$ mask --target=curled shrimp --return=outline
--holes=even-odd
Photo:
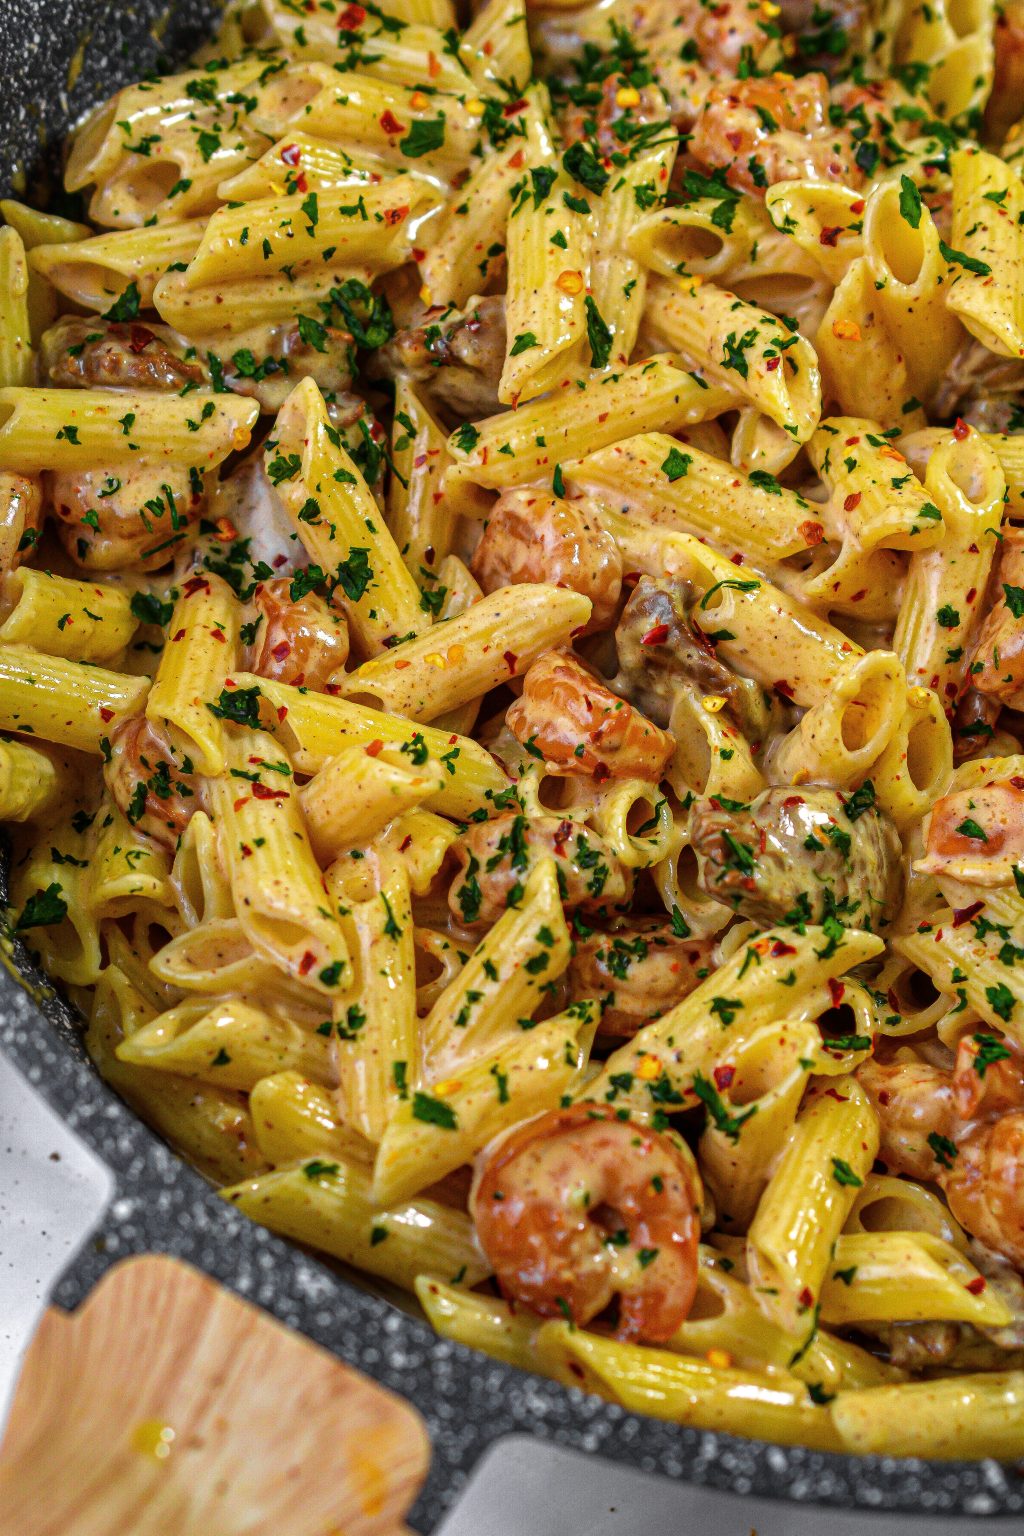
[[[892,1171],[922,1181],[934,1180],[941,1165],[929,1137],[951,1138],[955,1117],[951,1076],[949,1072],[921,1061],[911,1060],[882,1063],[870,1057],[857,1068],[857,1078],[869,1096],[878,1118],[880,1131],[879,1158]]]
[[[696,159],[709,167],[724,169],[731,185],[760,196],[766,187],[786,179],[806,179],[860,186],[863,177],[837,130],[828,123],[828,83],[823,75],[810,74],[795,80],[773,76],[731,81],[711,87],[696,122],[690,149]]]
[[[925,856],[914,865],[919,872],[953,878],[987,887],[1012,884],[1014,868],[1024,859],[1024,778],[1014,776],[1008,780],[992,782],[944,796],[935,803],[927,828]]]
[[[505,1294],[545,1316],[566,1316],[583,1326],[619,1297],[618,1337],[659,1342],[669,1339],[690,1312],[698,1284],[699,1176],[680,1144],[661,1132],[623,1119],[609,1106],[579,1104],[547,1113],[520,1126],[480,1157],[470,1201],[478,1236]]]
[[[508,812],[471,827],[453,846],[451,851],[461,867],[448,892],[449,909],[466,927],[491,926],[515,900],[536,864],[546,858],[554,858],[565,909],[603,910],[626,902],[632,893],[632,873],[599,834],[588,827],[554,816],[526,816]]]
[[[584,503],[565,501],[543,490],[523,489],[505,491],[494,506],[472,560],[472,572],[486,593],[515,583],[545,582],[580,592],[591,600],[593,607],[588,629],[606,629],[613,621],[621,592],[622,558],[614,539],[600,527]]]
[[[47,476],[60,539],[71,559],[88,570],[111,570],[119,567],[155,569],[168,563],[177,545],[184,539],[186,524],[198,516],[205,500],[201,479],[195,480],[187,467],[174,464],[119,466],[117,471],[98,469],[53,472]]]
[[[121,720],[112,732],[110,742],[111,755],[104,767],[104,777],[114,801],[132,825],[172,851],[195,810],[204,808],[201,781],[194,776],[187,761],[180,765],[164,732],[143,714]]]
[[[660,778],[675,747],[674,738],[599,681],[571,656],[552,651],[536,660],[525,674],[522,696],[509,707],[505,723],[521,743],[528,743],[543,756],[547,772],[561,776],[588,775],[601,782],[613,777],[643,779],[654,783]]]
[[[349,639],[345,618],[313,592],[292,599],[293,582],[287,578],[277,578],[260,584],[252,595],[256,613],[254,638],[247,649],[246,668],[262,677],[322,692],[331,673],[344,665],[348,657]]]
[[[8,572],[20,565],[24,555],[34,547],[42,522],[42,495],[39,480],[11,472],[0,472],[0,570]]]
[[[710,969],[712,943],[680,937],[670,922],[654,918],[631,920],[612,932],[595,932],[577,941],[569,973],[572,1000],[600,997],[604,1005],[599,1030],[602,1035],[632,1036],[649,1020],[659,1017],[688,995]]]
[[[1024,1111],[1003,1114],[993,1121],[978,1123],[956,1140],[957,1155],[941,1180],[953,1216],[974,1236],[1009,1259],[1019,1268],[1024,1267]]]

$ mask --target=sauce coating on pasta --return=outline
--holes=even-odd
[[[0,204],[0,812],[12,833],[13,932],[82,1010],[91,1057],[127,1099],[255,1220],[411,1291],[447,1336],[678,1422],[824,1449],[947,1457],[1020,1454],[1024,1416],[1024,2],[954,8],[684,0],[453,9],[450,0],[241,0],[190,68],[122,89],[73,135],[64,177],[81,219]]]

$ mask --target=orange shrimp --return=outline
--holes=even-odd
[[[1008,780],[991,782],[945,796],[936,802],[927,828],[925,857],[915,863],[915,869],[924,873],[947,876],[989,887],[1013,883],[1013,869],[1024,860],[1024,777],[1014,776]]]
[[[118,466],[118,472],[103,469],[53,472],[47,476],[60,539],[70,557],[85,569],[106,571],[120,567],[155,569],[167,564],[185,535],[185,525],[199,515],[205,499],[201,478],[194,482],[188,467],[166,463],[154,465]]]
[[[978,1123],[956,1140],[957,1154],[950,1169],[942,1176],[942,1184],[953,1215],[975,1237],[1007,1258],[1019,1268],[1024,1268],[1024,1111],[1005,1113],[992,1121]]]
[[[643,918],[627,922],[613,932],[593,934],[577,941],[569,973],[572,1000],[600,997],[604,1005],[599,1031],[602,1035],[631,1036],[648,1021],[662,1015],[691,992],[709,971],[712,943],[679,937],[669,922],[656,918]]]
[[[1018,590],[1024,581],[1024,529],[1007,527],[1000,537],[998,573],[992,594],[994,600],[983,621],[974,646],[969,675],[972,687],[991,701],[1019,709],[1024,705],[1024,622],[1007,604],[1005,592]]]
[[[26,553],[35,546],[42,523],[42,495],[39,481],[13,472],[0,472],[0,570],[7,573],[20,565]]]
[[[447,894],[451,912],[467,927],[489,927],[502,915],[511,899],[519,900],[530,871],[544,858],[555,859],[563,903],[567,909],[596,910],[625,903],[632,893],[632,875],[602,838],[588,827],[554,816],[526,816],[510,812],[475,825],[452,846],[452,853],[462,866]]]
[[[619,1297],[618,1337],[659,1342],[669,1339],[689,1314],[697,1287],[700,1189],[693,1162],[670,1136],[622,1118],[609,1105],[579,1104],[547,1113],[516,1128],[493,1149],[482,1153],[469,1203],[479,1237],[504,1293],[544,1316],[564,1316],[583,1326]]]
[[[525,675],[522,696],[511,705],[506,715],[506,724],[520,742],[531,744],[543,757],[546,771],[557,776],[591,776],[599,782],[612,778],[638,778],[657,783],[676,745],[673,737],[600,682],[571,656],[551,651],[534,662]]]
[[[194,776],[189,765],[179,765],[168,739],[162,729],[141,714],[120,721],[113,729],[110,740],[111,757],[104,767],[104,777],[115,803],[135,828],[173,852],[195,809],[205,809],[201,781]]]
[[[616,543],[597,523],[583,503],[566,501],[540,489],[516,489],[504,492],[494,507],[472,560],[472,572],[486,593],[517,583],[545,582],[580,592],[593,602],[589,630],[606,629],[613,621],[621,593],[622,559]]]
[[[690,148],[695,159],[708,167],[723,169],[731,185],[761,196],[766,187],[782,180],[807,179],[859,186],[865,178],[855,163],[849,139],[829,124],[829,85],[824,75],[809,74],[796,79],[775,75],[714,85],[708,94],[696,123]]]
[[[941,1165],[929,1137],[937,1136],[949,1139],[954,1128],[955,1113],[950,1073],[920,1061],[901,1061],[885,1064],[871,1058],[860,1064],[856,1076],[871,1100],[879,1121],[880,1135],[879,1157],[891,1172],[926,1181],[935,1179]]]
[[[293,582],[290,578],[278,578],[260,584],[254,592],[253,602],[257,612],[255,638],[247,649],[246,669],[266,678],[322,692],[331,674],[346,663],[349,649],[348,628],[343,614],[335,611],[319,596],[310,591],[294,599],[290,596]]]

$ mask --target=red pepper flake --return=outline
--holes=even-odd
[[[794,690],[791,684],[784,680],[777,680],[773,685],[774,690],[786,697],[792,699],[794,696]]]
[[[825,246],[835,248],[839,238],[843,231],[841,226],[827,226],[822,228],[819,237],[819,243]]]
[[[330,696],[337,697],[341,692],[341,685],[336,683],[325,683],[323,691]]]
[[[365,751],[367,755],[376,758],[384,748],[384,741],[381,739],[375,739],[366,746]]]
[[[824,536],[824,529],[822,524],[813,520],[806,520],[800,526],[800,531],[808,547],[818,546],[823,540]]]
[[[977,595],[977,588],[972,586],[967,592],[965,596],[965,601],[968,603],[973,603]]]
[[[252,793],[253,797],[260,800],[282,800],[290,797],[289,792],[275,789],[258,782],[253,784]]]
[[[958,417],[953,428],[953,436],[956,441],[963,441],[968,437],[970,432],[970,427],[962,419]]]
[[[272,648],[271,655],[275,660],[282,661],[290,655],[291,649],[290,641],[283,640]]]
[[[516,101],[505,105],[503,109],[503,117],[510,118],[516,115],[525,109],[528,104],[526,98],[521,98]]]
[[[1012,786],[1020,791],[1024,791],[1024,776],[1014,775],[1009,780],[1009,782]]]
[[[357,30],[365,20],[367,13],[363,6],[353,3],[348,5],[338,18],[338,30],[351,31]]]
[[[730,1064],[724,1064],[714,1068],[713,1075],[716,1088],[720,1091],[729,1088],[735,1077],[735,1067]]]
[[[771,957],[776,958],[787,956],[796,953],[796,947],[781,939],[776,939],[771,943],[770,953]]]
[[[652,627],[641,639],[641,643],[645,646],[653,646],[662,644],[668,638],[669,630],[668,622],[662,622]]]
[[[797,794],[786,797],[783,803],[784,808],[789,808],[793,806],[805,804],[805,798]]]
[[[300,172],[295,179],[295,186],[298,191],[305,193],[308,189],[308,182],[304,172]]]
[[[859,505],[862,499],[862,492],[853,492],[846,496],[844,503],[844,510],[848,512],[854,511]]]
[[[777,371],[781,361],[780,357],[776,355],[771,357],[766,360],[766,371]]]
[[[298,970],[301,976],[307,975],[314,965],[316,960],[315,953],[310,950],[306,950],[303,954],[299,963]]]
[[[508,667],[510,674],[514,674],[518,664],[518,655],[510,650],[503,651],[503,659]]]
[[[741,132],[733,130],[725,133],[725,137],[728,142],[735,152],[739,152],[742,145],[742,136]]]
[[[843,1103],[848,1102],[835,1088],[831,1087],[822,1091],[822,1096],[830,1097],[838,1102]]]
[[[391,228],[401,223],[409,214],[409,205],[401,205],[396,207],[384,210],[383,216],[385,224]]]
[[[967,1283],[965,1288],[973,1295],[979,1295],[986,1289],[986,1281],[985,1277],[981,1275],[977,1275],[974,1279]]]
[[[971,921],[984,907],[984,900],[979,900],[961,909],[954,909],[953,916],[953,927],[957,928]]]
[[[292,167],[296,166],[300,163],[301,153],[299,146],[294,144],[288,144],[282,148],[280,155],[282,162]],[[349,9],[357,9],[357,7],[349,7]]]
[[[139,355],[155,338],[153,332],[144,326],[132,323],[129,333],[129,350],[134,354]]]
[[[524,150],[518,149],[508,162],[508,167],[514,169],[521,169],[524,163]]]
[[[171,637],[172,643],[181,641],[185,636],[186,632],[185,628],[181,628]]]
[[[611,771],[607,764],[603,762],[598,762],[593,771],[593,777],[596,783],[602,783],[608,780],[611,776]]]
[[[405,852],[409,847],[413,841],[412,834],[407,834],[399,846],[399,852]]]
[[[805,1286],[798,1296],[799,1305],[803,1308],[810,1308],[814,1302],[813,1294],[809,1287]]]
[[[277,710],[277,716],[279,723],[283,723],[288,713],[288,708],[284,705],[280,705]]]
[[[397,135],[405,133],[406,129],[388,108],[379,118],[379,123],[383,131],[390,135]]]
[[[830,977],[828,980],[828,985],[833,1007],[839,1007],[845,993],[845,987],[843,983],[836,978]]]
[[[107,723],[114,718],[114,710],[106,706],[99,706],[99,712],[102,722]]]
[[[247,858],[253,856],[253,850],[251,846],[243,842],[240,846],[241,853],[243,858]]]
[[[247,804],[250,798],[248,795],[240,797],[234,801],[233,809],[236,813]]]
[[[863,213],[866,205],[864,199],[858,199],[850,205],[850,211],[858,216]]]

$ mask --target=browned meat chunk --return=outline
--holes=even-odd
[[[676,697],[687,687],[700,695],[724,695],[728,709],[736,724],[752,739],[760,739],[769,717],[762,693],[755,684],[736,675],[717,658],[713,646],[698,623],[699,613],[692,610],[693,593],[686,583],[641,577],[624,610],[615,633],[620,670],[611,685],[659,724],[668,725]]]
[[[375,354],[375,367],[389,376],[405,374],[423,386],[436,402],[461,418],[482,418],[501,410],[497,390],[506,354],[505,296],[497,295],[469,300],[464,312],[452,307],[433,306],[424,312],[417,323],[400,332]]]
[[[47,330],[41,341],[40,362],[42,377],[60,387],[152,390],[179,393],[185,388],[209,387],[209,374],[191,347],[168,326],[113,323],[98,317],[66,317]]]
[[[787,920],[820,921],[832,915],[850,926],[875,930],[894,919],[902,889],[901,843],[891,821],[871,805],[848,802],[834,789],[806,787],[768,789],[748,805],[712,797],[695,802],[691,814],[691,836],[699,867],[699,885],[711,897],[734,906],[739,913],[765,925]]]

